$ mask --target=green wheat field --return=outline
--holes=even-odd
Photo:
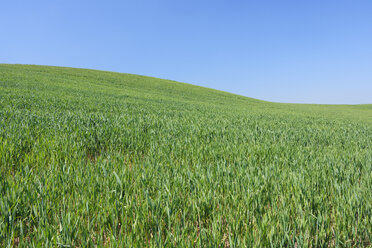
[[[179,82],[135,75],[93,70],[45,66],[0,64],[0,247],[280,247],[372,247],[372,105],[317,105],[272,103]]]

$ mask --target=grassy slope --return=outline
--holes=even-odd
[[[16,65],[0,65],[0,245],[33,243],[66,244],[77,246],[97,244],[112,246],[119,244],[156,245],[242,246],[254,244],[258,246],[272,244],[276,246],[319,245],[365,246],[371,244],[372,200],[372,105],[308,105],[271,103],[201,87],[148,77],[92,70],[55,67]]]

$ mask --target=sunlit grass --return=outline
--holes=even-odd
[[[0,64],[0,246],[104,246],[141,247],[145,246],[262,247],[325,247],[329,246],[352,247],[370,246],[372,239],[372,105],[348,106],[304,105],[271,103],[186,84],[135,75],[67,68]]]

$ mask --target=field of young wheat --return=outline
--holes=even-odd
[[[0,65],[0,247],[24,246],[99,247],[144,247],[148,246],[181,247],[364,247],[372,245],[372,105],[304,105],[271,103],[214,90],[171,81],[135,75],[71,68],[17,65]]]

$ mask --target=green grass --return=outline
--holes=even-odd
[[[41,246],[82,247],[101,246],[142,247],[146,246],[183,247],[281,247],[359,247],[372,246],[372,105],[309,105],[272,103],[187,84],[143,76],[73,68],[1,64],[0,69],[0,246]]]

